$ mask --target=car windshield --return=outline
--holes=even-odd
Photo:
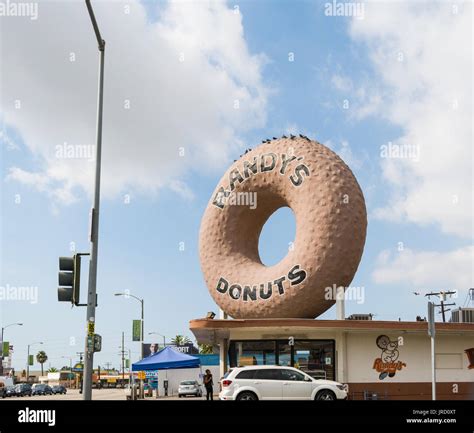
[[[183,381],[182,380],[181,385],[195,385],[196,383],[196,381]]]

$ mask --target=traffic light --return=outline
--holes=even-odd
[[[80,278],[81,256],[80,254],[76,254],[72,257],[59,257],[59,269],[58,280],[59,284],[58,293],[58,301],[63,302],[70,302],[75,305],[79,305],[80,285]]]

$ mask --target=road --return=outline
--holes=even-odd
[[[92,400],[126,400],[126,396],[128,393],[128,389],[114,388],[107,389],[93,389],[92,394]],[[2,401],[7,401],[13,399],[23,400],[27,401],[32,400],[82,400],[82,393],[81,395],[77,389],[69,389],[66,395],[61,395],[34,396],[30,397],[13,397],[2,400],[0,398],[0,405]],[[174,395],[173,397],[161,397],[157,400],[183,400]],[[186,400],[192,400],[196,401],[204,399],[204,398],[187,397]],[[156,397],[147,397],[146,400],[156,400]],[[217,395],[213,397],[217,400]]]

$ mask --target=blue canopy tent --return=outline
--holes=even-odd
[[[196,368],[200,368],[200,359],[196,357],[179,352],[168,346],[157,353],[143,359],[136,363],[132,364],[132,371],[160,370],[165,369]]]
[[[200,358],[181,353],[168,346],[155,354],[147,357],[132,365],[132,371],[149,371],[166,370],[166,381],[168,378],[167,371],[171,369],[200,368],[201,366]],[[200,377],[202,377],[202,371],[200,371]],[[165,395],[167,395],[167,391],[165,389]],[[157,381],[155,385],[159,385]]]

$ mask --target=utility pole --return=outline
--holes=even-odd
[[[103,90],[104,80],[104,66],[105,42],[101,36],[90,1],[91,0],[85,0],[94,31],[97,39],[99,52],[98,100],[97,105],[96,144],[96,157],[95,178],[94,201],[91,211],[90,236],[91,247],[89,271],[89,279],[87,303],[87,316],[86,316],[88,335],[86,336],[85,349],[84,376],[84,385],[83,400],[92,400],[92,383],[94,347],[88,343],[90,334],[95,332],[95,311],[97,303],[97,286],[96,288],[97,276],[98,242],[100,197],[101,161],[102,139]]]
[[[432,302],[428,302],[428,335],[430,336],[431,344],[431,359],[432,381],[432,401],[436,400],[436,369],[435,346],[435,317],[434,310],[435,306]]]
[[[124,341],[124,332],[122,332],[122,348],[121,352],[122,362],[122,387],[124,387],[125,381],[124,381],[125,363],[125,358]]]
[[[452,295],[456,293],[455,291],[441,291],[439,292],[431,292],[425,295],[429,298],[432,296],[438,296],[440,300],[440,304],[434,304],[434,307],[439,307],[442,315],[443,323],[447,322],[446,321],[446,318],[445,313],[451,310],[444,307],[449,306],[457,305],[454,303],[450,303],[446,304],[445,302],[446,300],[446,296],[448,296]]]

